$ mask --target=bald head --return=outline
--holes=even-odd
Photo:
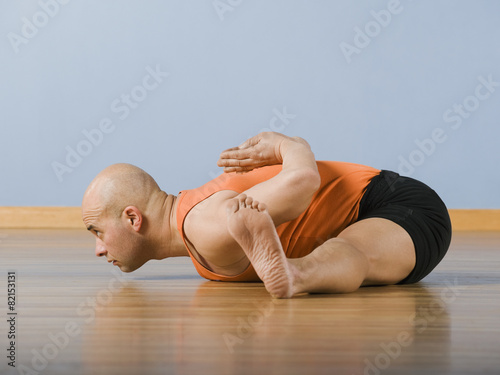
[[[112,217],[118,218],[126,206],[134,206],[143,212],[147,211],[148,206],[155,194],[161,191],[155,180],[147,173],[143,170],[135,166],[128,164],[116,164],[108,167],[98,174],[88,187],[84,195],[82,206],[84,210],[88,208],[92,210],[97,210]]]

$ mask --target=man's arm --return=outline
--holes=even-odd
[[[314,156],[308,143],[301,138],[297,137],[292,138],[278,133],[266,132],[251,138],[238,147],[232,148],[222,152],[217,165],[224,167],[225,173],[244,173],[256,168],[268,165],[282,164],[282,171],[276,176],[249,189],[243,193],[258,201],[266,204],[276,226],[296,218],[308,207],[314,194],[320,186],[320,178]]]

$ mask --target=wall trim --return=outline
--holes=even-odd
[[[81,218],[81,211],[80,207],[0,207],[0,229],[86,229]],[[450,215],[454,231],[500,231],[500,209],[450,209]]]
[[[449,211],[454,231],[500,231],[500,209],[450,209]]]
[[[81,207],[0,207],[0,228],[5,229],[85,229],[81,216]]]

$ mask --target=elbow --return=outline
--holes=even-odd
[[[298,189],[301,193],[303,197],[307,199],[307,204],[308,206],[313,196],[318,190],[321,184],[321,178],[317,170],[309,169],[302,170],[297,170],[295,174],[292,182]]]
[[[295,219],[307,210],[311,203],[314,196],[320,187],[321,179],[318,172],[311,169],[297,169],[293,171],[289,171],[285,174],[282,174],[283,189],[287,192],[280,197],[287,208],[280,217],[273,216],[276,226]]]
[[[311,188],[314,194],[320,189],[321,183],[321,176],[320,176],[318,171],[316,170],[311,170],[310,174],[310,178]]]
[[[304,171],[302,176],[301,177],[302,180],[306,186],[307,191],[310,192],[311,196],[315,194],[318,190],[320,188],[321,182],[321,178],[318,171],[316,170],[310,169],[306,169],[308,170]]]

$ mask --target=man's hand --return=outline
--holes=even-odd
[[[247,172],[259,167],[277,164],[283,163],[283,149],[286,143],[291,142],[298,142],[303,143],[301,139],[297,138],[291,138],[282,134],[274,132],[264,132],[247,140],[239,146],[228,149],[222,152],[217,164],[220,167],[224,167],[224,172]]]
[[[279,133],[269,132],[264,132],[248,140],[239,146],[223,151],[217,165],[224,167],[224,172],[244,173],[260,167],[277,164],[282,164],[281,171],[273,177],[247,189],[244,193],[267,206],[270,214],[276,226],[296,218],[310,205],[313,196],[321,185],[321,179],[314,155],[308,142],[298,137],[289,137]]]

